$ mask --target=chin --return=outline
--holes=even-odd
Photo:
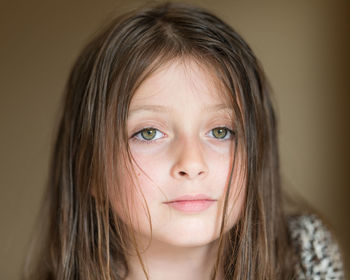
[[[162,242],[172,246],[182,248],[201,247],[206,246],[213,242],[214,241],[218,239],[216,238],[205,237],[199,238],[195,236],[182,236],[180,237],[177,236],[173,237],[163,238]]]
[[[153,234],[153,239],[166,243],[173,246],[182,247],[191,247],[204,246],[209,244],[215,240],[219,238],[219,230],[215,230],[214,226],[209,228],[208,223],[206,226],[202,226],[195,223],[188,223],[187,225],[182,227],[178,226],[169,227],[169,229],[165,231],[160,232],[154,231]]]

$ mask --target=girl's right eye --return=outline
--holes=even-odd
[[[161,132],[157,129],[150,127],[149,128],[145,128],[137,132],[133,135],[132,134],[132,138],[135,138],[140,141],[145,141],[145,142],[149,141],[153,141],[162,138],[165,134]]]

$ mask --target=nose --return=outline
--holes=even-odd
[[[208,171],[208,167],[204,159],[202,149],[199,142],[191,141],[185,141],[179,144],[179,149],[176,149],[175,161],[171,170],[172,176],[178,179],[200,179],[206,177]]]

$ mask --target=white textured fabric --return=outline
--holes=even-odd
[[[293,242],[297,251],[301,256],[301,264],[296,267],[298,275],[298,279],[302,280],[307,279],[317,280],[332,279],[340,280],[344,279],[344,273],[341,255],[338,245],[328,229],[316,215],[302,215],[298,216],[289,217],[289,226]]]

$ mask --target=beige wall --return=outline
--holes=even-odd
[[[262,62],[274,89],[278,115],[280,122],[280,142],[283,178],[286,188],[297,191],[332,222],[346,254],[346,261],[349,268],[350,250],[349,203],[350,190],[348,165],[349,153],[348,141],[349,99],[349,7],[347,0],[291,1],[192,1],[210,9],[228,21],[251,45]],[[114,14],[127,10],[130,5],[122,1],[94,1],[90,0],[54,1],[23,0],[19,1],[1,1],[0,20],[0,90],[1,138],[0,216],[1,220],[0,279],[18,279],[18,274],[38,209],[41,195],[47,178],[48,162],[62,91],[72,62],[84,44],[97,28]]]

